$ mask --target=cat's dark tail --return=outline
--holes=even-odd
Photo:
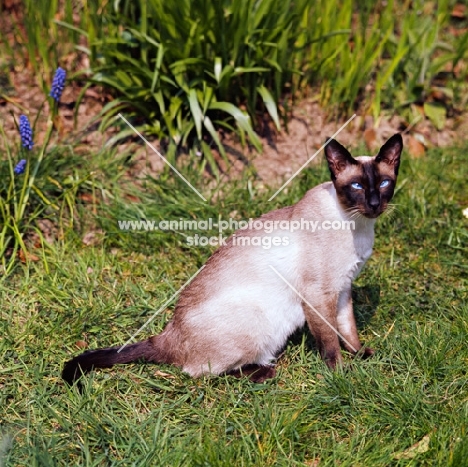
[[[87,351],[81,354],[65,363],[62,373],[62,378],[70,385],[75,384],[81,376],[97,368],[110,368],[116,364],[126,364],[141,361],[159,363],[174,363],[174,358],[169,353],[168,349],[163,348],[165,339],[161,335],[154,336],[144,341],[124,346],[119,346]]]

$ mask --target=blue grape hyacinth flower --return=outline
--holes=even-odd
[[[14,169],[14,173],[17,175],[20,175],[24,173],[26,166],[27,162],[26,159],[21,159],[15,167]]]
[[[59,102],[65,85],[66,75],[66,71],[60,67],[56,71],[53,80],[50,95],[56,102]]]
[[[19,119],[19,130],[22,142],[22,146],[30,150],[32,149],[34,144],[33,139],[33,132],[27,116],[21,115]]]

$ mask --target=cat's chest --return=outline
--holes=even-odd
[[[360,260],[364,262],[368,260],[372,253],[373,246],[374,242],[374,236],[373,231],[367,233],[364,235],[355,235],[353,241],[354,253],[356,257]]]
[[[352,280],[354,280],[360,272],[371,255],[374,241],[373,229],[362,232],[355,232],[352,238],[352,242],[349,246],[349,261],[348,265],[349,275]]]

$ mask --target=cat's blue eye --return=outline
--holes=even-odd
[[[380,188],[384,188],[388,186],[390,183],[390,181],[388,180],[383,180],[380,184]]]
[[[354,183],[351,183],[352,188],[357,189],[355,190],[359,190],[363,188],[362,185],[356,182],[352,182]]]

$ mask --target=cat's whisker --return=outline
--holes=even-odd
[[[357,211],[355,212],[354,212],[352,216],[349,218],[352,220],[359,220],[365,217],[358,211]]]
[[[390,207],[394,209],[399,209],[399,206],[402,206],[402,204],[390,203],[389,202],[388,207]]]
[[[397,209],[395,206],[391,205],[389,205],[386,210],[382,213],[382,217],[388,218],[391,219],[395,214],[397,210]]]
[[[353,207],[353,208],[347,210],[348,218],[350,220],[356,220],[361,214],[357,208]]]
[[[395,206],[397,206],[398,205],[394,206],[393,205],[388,209],[390,212],[391,213],[397,212],[401,213],[403,211]]]

